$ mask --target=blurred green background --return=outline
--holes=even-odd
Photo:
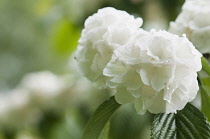
[[[98,9],[109,6],[120,10],[124,10],[137,17],[142,17],[144,21],[143,29],[150,30],[151,28],[160,29],[167,29],[170,21],[174,21],[179,13],[184,0],[0,0],[0,96],[0,132],[0,138],[7,139],[79,139],[86,123],[88,119],[100,103],[101,103],[111,95],[111,90],[100,90],[95,87],[78,73],[73,56],[82,29],[86,18],[96,12]],[[132,106],[129,104],[122,107],[116,114],[111,122],[110,135],[110,139],[145,139],[149,138],[150,125],[152,117],[149,113],[143,116],[137,115]],[[50,93],[57,94],[52,97]]]

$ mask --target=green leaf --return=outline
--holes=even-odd
[[[117,103],[114,97],[111,97],[111,98],[100,105],[92,116],[88,122],[83,134],[82,139],[98,139],[100,135],[106,124],[110,119],[115,112],[121,105]]]
[[[210,77],[210,66],[207,60],[203,57],[201,59],[202,64],[202,68]]]
[[[208,121],[210,121],[210,95],[209,97],[210,90],[205,88],[205,86],[201,86],[200,88],[201,94],[201,110],[206,117],[207,117]]]
[[[109,135],[110,125],[110,121],[108,121],[103,129],[100,134],[99,139],[109,139]]]
[[[113,139],[144,139],[149,137],[150,135],[147,129],[150,128],[151,121],[153,116],[152,115],[152,114],[148,112],[144,115],[137,114],[137,113],[132,103],[127,103],[129,104],[124,104],[115,114],[111,120],[111,128],[110,133],[109,133],[112,138]]]
[[[52,32],[51,43],[52,41],[52,49],[56,55],[62,57],[67,56],[68,58],[70,54],[75,51],[77,44],[78,46],[78,40],[80,36],[80,32],[81,32],[78,28],[78,27],[73,24],[69,19],[63,18],[59,20],[57,24],[55,24],[54,29]]]
[[[203,78],[201,79],[201,83],[206,86],[210,87],[210,77],[206,77],[208,78]]]
[[[203,78],[199,81],[201,81],[200,89],[201,97],[201,110],[206,117],[207,117],[208,121],[210,121],[210,108],[209,110],[210,106],[210,77],[206,78]]]
[[[183,110],[177,112],[177,114],[169,113],[171,114],[166,114],[164,113],[155,115],[151,130],[151,139],[209,139],[210,137],[210,125],[205,116],[196,108],[192,105],[188,103]]]

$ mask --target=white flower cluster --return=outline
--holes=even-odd
[[[87,19],[85,23],[85,27],[82,32],[82,35],[79,41],[79,45],[76,53],[75,58],[78,62],[79,67],[84,76],[86,76],[89,80],[93,81],[97,81],[97,83],[102,84],[99,86],[103,86],[106,80],[102,73],[105,66],[110,60],[113,53],[113,50],[131,41],[136,33],[138,29],[142,24],[143,22],[141,18],[135,18],[127,13],[123,11],[116,10],[113,8],[105,8],[100,10],[95,14]]]
[[[117,87],[116,100],[120,103],[134,102],[135,106],[139,113],[141,113],[147,110],[153,113],[173,112],[183,109],[187,102],[192,101],[195,97],[197,93],[198,89],[197,76],[196,72],[200,70],[201,66],[200,59],[201,55],[188,40],[186,37],[179,37],[175,35],[169,33],[165,31],[161,31],[157,32],[153,30],[143,37],[142,37],[135,42],[124,46],[119,48],[115,50],[111,60],[107,65],[104,71],[104,75],[111,77],[111,82],[116,84]]]
[[[152,113],[174,113],[178,110],[183,109],[186,104],[194,99],[198,90],[197,71],[201,70],[201,54],[197,51],[193,45],[185,36],[179,37],[165,31],[158,31],[152,30],[148,32],[139,29],[140,25],[140,20],[135,19],[124,12],[118,11],[111,8],[100,9],[98,13],[87,19],[82,35],[78,49],[76,53],[76,59],[81,70],[86,77],[91,80],[96,82],[102,78],[106,82],[106,86],[112,88],[116,88],[117,91],[115,95],[116,101],[121,104],[133,102],[138,113],[143,114],[147,109]]]
[[[186,34],[188,38],[195,46],[201,53],[210,53],[210,45],[209,47],[210,41],[210,17],[209,19],[210,11],[210,1],[208,0],[186,0],[182,8],[182,12],[180,14],[177,18],[175,22],[171,22],[170,25],[169,31],[176,34],[181,35],[184,33]]]
[[[33,127],[44,117],[46,112],[55,112],[59,114],[63,114],[63,112],[68,111],[70,107],[71,110],[75,109],[85,103],[91,110],[96,108],[94,107],[101,104],[103,100],[109,98],[110,94],[106,93],[99,95],[98,91],[102,91],[93,86],[90,81],[87,80],[79,75],[75,66],[74,70],[74,63],[77,63],[71,58],[71,70],[70,74],[59,76],[49,71],[43,71],[30,73],[25,75],[18,86],[11,90],[6,91],[0,90],[0,128],[8,127],[12,129],[20,129],[27,126]],[[91,100],[97,96],[99,98],[96,102]],[[108,91],[105,88],[103,92]]]
[[[25,76],[19,85],[15,89],[5,92],[0,91],[0,128],[5,126],[16,128],[23,126],[36,124],[37,121],[42,117],[45,110],[49,110],[62,111],[70,105],[69,99],[71,94],[71,85],[67,84],[65,78],[61,78],[52,73],[47,71],[32,73]]]

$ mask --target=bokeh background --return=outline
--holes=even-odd
[[[184,0],[0,0],[0,139],[80,139],[84,128],[87,121],[99,104],[111,96],[112,91],[107,89],[102,90],[97,88],[90,82],[79,74],[73,56],[86,18],[94,13],[99,9],[105,7],[113,7],[120,10],[124,10],[137,17],[142,17],[144,21],[143,28],[148,31],[153,28],[158,29],[167,29],[170,21],[174,21],[179,13]],[[149,139],[150,131],[150,126],[153,116],[147,112],[144,116],[137,115],[131,103],[120,108],[120,109],[111,120],[109,139]]]

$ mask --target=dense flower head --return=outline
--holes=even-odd
[[[105,66],[110,60],[114,50],[119,47],[128,43],[133,39],[134,39],[138,31],[137,31],[141,26],[144,21],[140,18],[135,18],[127,13],[110,7],[100,9],[97,13],[89,17],[85,22],[85,28],[83,29],[81,37],[79,41],[79,45],[75,55],[75,59],[76,59],[80,69],[84,76],[85,76],[92,81],[97,82],[103,86],[106,80],[102,73]]]
[[[142,18],[135,18],[127,13],[113,8],[105,8],[100,10],[95,14],[87,19],[85,23],[85,27],[82,32],[82,35],[79,41],[79,45],[75,55],[76,60],[82,73],[90,80],[98,83],[102,86],[105,86],[116,89],[115,99],[118,103],[123,104],[133,102],[138,113],[142,114],[147,110],[153,113],[176,113],[177,110],[183,109],[186,104],[194,99],[198,91],[197,72],[201,70],[201,54],[186,37],[186,34],[181,37],[165,31],[160,31],[152,30],[149,32],[139,28],[142,24]]]
[[[106,82],[108,86],[117,88],[117,92],[115,96],[117,102],[123,104],[123,103],[134,102],[136,110],[140,113],[144,113],[147,109],[152,113],[173,113],[177,110],[183,109],[186,104],[194,99],[197,93],[198,89],[197,75],[197,71],[201,70],[201,62],[200,58],[202,55],[197,51],[193,45],[185,36],[181,37],[172,34],[165,31],[158,31],[152,30],[138,39],[133,42],[125,45],[115,50],[111,60],[104,69],[103,74],[111,78],[111,79]]]
[[[186,0],[186,1],[182,8],[182,12],[180,14],[177,18],[175,22],[171,22],[170,25],[169,31],[176,34],[181,35],[184,33],[186,34],[188,38],[196,47],[201,53],[210,53],[210,46],[209,48],[210,40],[210,17],[209,19],[210,11],[210,1],[208,0]]]

